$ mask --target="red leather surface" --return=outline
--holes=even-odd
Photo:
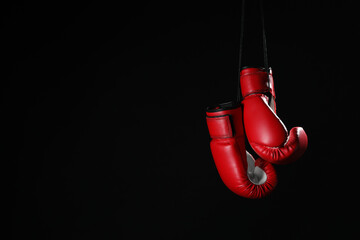
[[[251,94],[258,93],[265,93],[267,92],[274,93],[271,89],[272,81],[269,81],[268,74],[268,73],[261,69],[257,68],[247,68],[242,70],[240,76],[240,80],[242,96],[245,97]],[[275,94],[272,95],[275,97]],[[244,79],[246,80],[241,80]]]
[[[244,125],[247,137],[250,143],[254,143],[264,145],[271,147],[276,147],[280,146],[286,142],[287,138],[287,130],[282,122],[276,115],[268,105],[266,96],[261,94],[254,94],[247,97],[243,100],[244,114]]]
[[[207,123],[210,135],[213,138],[228,138],[233,136],[232,131],[231,123],[230,122],[229,115],[224,115],[226,116],[212,117],[207,117]]]
[[[224,120],[229,121],[228,124],[233,126],[233,137],[225,138],[218,138],[216,137],[212,138],[210,145],[211,150],[217,169],[222,180],[229,189],[240,196],[248,198],[260,198],[265,196],[272,192],[277,183],[277,178],[275,170],[271,164],[261,159],[257,159],[254,165],[259,167],[264,171],[267,176],[267,180],[262,185],[257,185],[251,182],[248,177],[247,172],[248,167],[246,158],[245,139],[242,121],[242,111],[241,107],[235,108],[237,109],[226,110],[215,112],[207,112],[207,121],[210,134],[211,133],[222,132],[226,124],[224,124]],[[213,121],[215,116],[219,116],[220,121]],[[225,118],[220,116],[230,114],[231,118]],[[220,131],[215,128],[219,127]]]
[[[254,69],[244,69],[245,73],[241,73],[241,77],[240,80],[243,93],[243,102],[244,126],[247,137],[251,146],[260,157],[269,162],[279,164],[285,164],[296,160],[303,154],[307,147],[307,137],[305,132],[302,128],[298,127],[291,130],[289,136],[285,126],[273,110],[268,104],[268,99],[264,94],[269,90],[266,90],[265,86],[273,85],[273,77],[267,78],[263,71]],[[264,92],[258,92],[255,88],[261,87],[261,85]],[[268,84],[263,83],[266,80]]]
[[[272,162],[280,164],[287,164],[296,161],[305,151],[307,147],[308,143],[307,136],[303,128],[299,127],[293,127],[290,131],[287,141],[283,146],[275,148],[264,145],[260,145],[255,143],[252,144],[252,147],[259,156],[263,158],[270,158]]]

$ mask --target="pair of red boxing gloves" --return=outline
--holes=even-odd
[[[207,108],[206,115],[206,119],[211,139],[210,146],[216,167],[222,180],[229,189],[240,196],[248,198],[260,198],[265,196],[272,192],[277,183],[277,178],[275,170],[272,164],[287,164],[295,161],[305,152],[308,142],[307,136],[303,128],[299,127],[292,128],[289,133],[283,123],[276,114],[276,109],[274,85],[271,68],[267,71],[263,68],[243,68],[240,73],[240,85],[242,98],[242,102],[230,102]],[[255,160],[245,149],[245,134],[250,145],[259,158]]]

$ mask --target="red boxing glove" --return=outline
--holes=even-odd
[[[242,110],[241,105],[235,106],[231,103],[226,103],[215,107],[207,109],[207,115],[206,119],[210,135],[212,139],[210,143],[211,150],[216,166],[222,180],[229,189],[238,195],[248,198],[260,198],[269,194],[275,187],[277,183],[277,177],[274,167],[269,163],[259,158],[255,161],[251,155],[245,149],[245,139],[242,120]]]
[[[243,100],[244,127],[249,142],[254,151],[263,159],[272,163],[279,164],[286,164],[297,160],[306,150],[308,142],[307,136],[302,127],[295,127],[288,133],[286,128],[282,122],[276,114],[275,94],[273,81],[272,72],[268,73],[262,68],[244,68],[240,74],[240,81]]]

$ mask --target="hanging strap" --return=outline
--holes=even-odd
[[[264,62],[265,71],[269,73],[269,65],[268,61],[267,46],[266,35],[265,28],[264,15],[263,4],[263,0],[259,0],[260,4],[260,11],[262,27],[263,43]]]
[[[245,12],[245,0],[242,0],[241,20],[240,31],[240,37],[239,48],[238,67],[238,72],[236,81],[237,83],[237,89],[236,100],[238,103],[241,102],[241,96],[240,79],[240,75],[242,64],[241,59],[242,61],[242,56],[243,40],[244,30]]]
[[[241,20],[240,27],[240,38],[239,45],[238,72],[236,81],[237,83],[237,88],[236,101],[239,102],[241,101],[240,77],[240,74],[242,66],[242,57],[244,36],[244,32],[245,12],[245,0],[242,0]],[[267,49],[266,35],[265,26],[264,15],[263,4],[263,0],[259,0],[260,12],[262,28],[263,47],[264,65],[265,71],[269,73],[269,67]]]

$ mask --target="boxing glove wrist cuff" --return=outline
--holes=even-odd
[[[206,118],[207,124],[209,129],[209,133],[211,138],[230,138],[234,136],[232,128],[230,119],[230,115],[224,115],[220,116],[212,116],[214,117],[208,116]]]
[[[241,90],[243,98],[244,98],[252,94],[261,93],[265,94],[270,93],[275,99],[275,94],[273,88],[271,72],[269,73],[264,70],[266,69],[260,68],[246,68],[242,70],[240,74],[240,78]]]

